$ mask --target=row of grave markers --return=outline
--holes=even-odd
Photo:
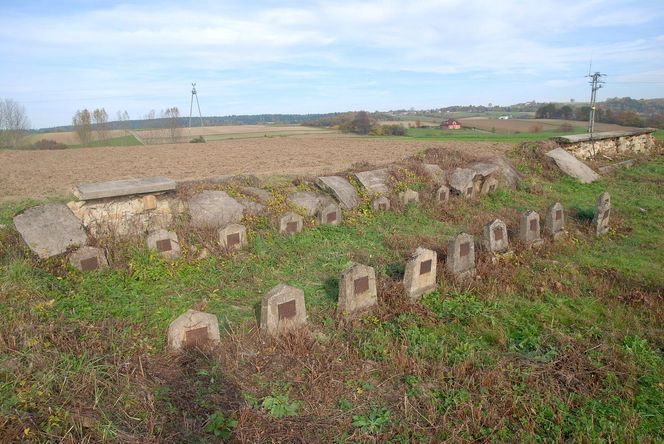
[[[303,290],[291,286],[279,284],[262,297],[261,306],[260,328],[263,333],[273,336],[288,332],[306,325],[307,319]],[[350,316],[369,309],[378,304],[375,271],[371,266],[353,263],[342,272],[339,279],[339,293],[337,309],[343,316]],[[173,349],[219,342],[219,327],[216,315],[189,310],[170,324],[168,334],[168,345]],[[413,301],[436,288],[437,264],[437,252],[419,246],[405,265],[403,281],[404,292]],[[448,241],[447,269],[457,279],[463,280],[475,276],[475,243],[473,235],[460,233]],[[492,253],[505,253],[509,248],[507,225],[498,218],[484,225],[482,247]],[[541,245],[543,241],[540,235],[540,219],[538,213],[529,210],[520,216],[519,237],[527,246]],[[546,230],[555,241],[564,233],[565,214],[561,204],[557,201],[548,208],[546,218]],[[609,194],[605,192],[599,196],[594,222],[597,236],[608,232],[611,203]]]

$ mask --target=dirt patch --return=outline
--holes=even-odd
[[[429,148],[453,149],[475,153],[500,154],[512,148],[510,144],[489,142],[421,141],[374,139],[336,135],[213,141],[203,144],[176,144],[149,146],[87,148],[52,151],[0,151],[0,202],[32,197],[37,198],[70,194],[74,184],[162,175],[178,180],[212,177],[226,174],[287,175],[314,175],[343,170],[358,162],[381,165],[397,161]]]

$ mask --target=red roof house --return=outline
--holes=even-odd
[[[453,119],[448,119],[444,121],[443,121],[440,126],[443,129],[459,129],[462,127],[461,126],[459,122]]]

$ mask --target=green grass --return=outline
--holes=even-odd
[[[405,137],[421,140],[444,140],[467,141],[491,141],[509,143],[517,143],[531,141],[538,141],[560,136],[564,134],[558,131],[543,131],[535,133],[502,134],[468,129],[452,130],[448,130],[436,128],[409,128]],[[575,128],[574,131],[579,131],[579,128]]]
[[[134,135],[130,134],[129,135],[112,138],[105,139],[92,141],[85,145],[80,144],[78,145],[69,145],[70,148],[93,147],[102,147],[125,146],[137,146],[142,145],[136,138]]]
[[[664,140],[664,129],[657,129],[653,134],[656,140]]]
[[[523,160],[518,167],[526,174],[520,190],[501,190],[476,202],[455,199],[444,212],[426,205],[375,215],[367,211],[347,212],[343,227],[311,227],[292,237],[279,236],[262,218],[250,224],[247,252],[196,260],[194,255],[169,263],[138,245],[123,250],[112,269],[87,275],[67,268],[58,258],[40,262],[27,255],[11,228],[0,232],[0,440],[44,442],[67,436],[74,441],[150,441],[168,436],[172,442],[210,442],[229,435],[255,441],[265,433],[277,441],[332,442],[549,441],[664,441],[664,339],[663,331],[664,253],[664,160],[659,158],[584,185],[567,178],[548,180]],[[533,208],[543,215],[548,205],[558,199],[567,211],[569,232],[565,239],[535,252],[515,246],[515,255],[495,264],[482,255],[477,282],[458,284],[443,272],[436,290],[410,305],[400,299],[397,281],[408,253],[420,244],[443,252],[449,236],[461,230],[478,234],[482,224],[498,216],[510,222],[518,212]],[[273,342],[260,340],[254,330],[261,296],[279,282],[303,288],[314,339],[295,338]],[[164,354],[165,333],[170,321],[191,307],[217,314],[223,329],[221,350],[175,358]],[[381,291],[380,307],[350,324],[335,318],[339,274],[352,260],[375,267]],[[612,195],[612,229],[607,237],[595,238],[582,215],[592,215],[597,195],[606,189]],[[36,201],[0,205],[0,223],[9,224],[12,215]],[[180,235],[185,251],[196,243],[194,234]]]

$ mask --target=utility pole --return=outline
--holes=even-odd
[[[201,111],[196,88],[196,84],[194,81],[192,84],[192,88],[190,105],[189,124],[189,128],[191,129],[192,118],[193,102],[195,96],[196,98],[197,106],[199,114],[200,122],[200,126],[203,127],[203,123]]]
[[[600,80],[601,77],[606,75],[596,72],[594,74],[586,76],[592,80],[589,82],[592,86],[591,94],[590,113],[588,128],[588,133],[594,133],[594,125],[596,106],[596,95],[597,91],[603,86],[604,82]]]

